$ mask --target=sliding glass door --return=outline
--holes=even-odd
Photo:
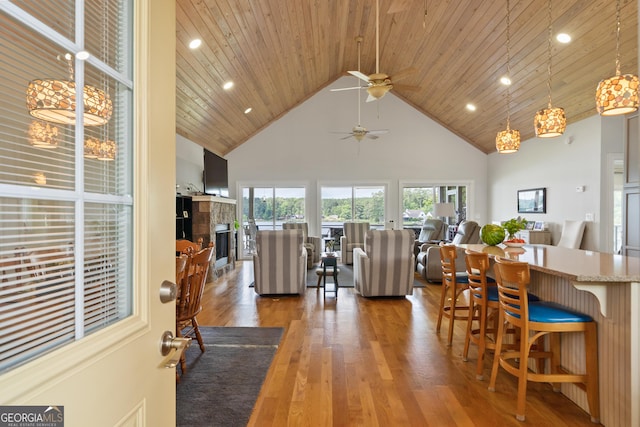
[[[256,230],[281,230],[283,222],[306,222],[305,207],[305,187],[242,187],[242,197],[241,204],[242,214],[242,236],[238,236],[238,242],[242,242],[243,253],[244,257],[250,256],[252,250],[251,237]]]
[[[333,238],[338,245],[342,233],[344,221],[356,221],[369,222],[372,228],[384,228],[385,220],[385,186],[321,186],[321,217],[322,237],[326,240]]]

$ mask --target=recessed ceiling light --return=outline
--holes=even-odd
[[[202,42],[201,39],[193,39],[193,40],[189,42],[189,48],[194,49],[195,49],[201,46]]]
[[[565,33],[561,33],[557,34],[556,38],[558,42],[563,43],[565,44],[570,42],[571,40],[571,36]]]
[[[466,109],[469,111],[476,111],[476,106],[474,104],[468,103],[466,105]]]
[[[246,114],[250,113],[252,110],[252,109],[253,108],[249,107],[245,109],[244,112]]]
[[[500,78],[500,81],[503,85],[508,86],[512,84],[510,77],[504,76]]]
[[[224,82],[223,89],[227,90],[231,89],[234,85],[235,84],[231,81]]]
[[[85,60],[89,58],[90,55],[89,52],[85,51],[80,51],[75,55],[77,59],[81,60]]]

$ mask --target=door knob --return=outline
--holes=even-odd
[[[191,338],[175,337],[171,331],[165,331],[162,336],[161,341],[161,352],[162,356],[171,356],[164,363],[165,368],[175,368],[179,361],[184,350],[190,346],[191,342]],[[172,355],[170,350],[175,350]]]
[[[177,296],[177,285],[169,280],[164,280],[160,287],[160,301],[163,303],[167,303],[171,302],[175,300]]]

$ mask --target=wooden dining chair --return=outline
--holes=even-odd
[[[456,272],[457,247],[454,245],[440,245],[440,251],[442,274],[442,284],[440,306],[436,328],[436,332],[440,333],[442,318],[445,317],[449,318],[448,340],[446,345],[451,346],[452,344],[454,324],[455,320],[468,320],[469,303],[464,302],[463,292],[468,289],[468,277],[465,272],[463,275]]]
[[[494,270],[497,284],[499,301],[499,319],[495,353],[489,387],[489,391],[494,391],[499,366],[518,378],[518,384],[516,418],[521,421],[525,421],[526,394],[528,381],[552,383],[554,390],[559,390],[559,383],[573,383],[585,391],[592,422],[599,422],[599,396],[597,326],[595,321],[588,315],[579,313],[555,303],[539,301],[530,303],[526,289],[530,281],[530,271],[528,263],[511,261],[496,256]],[[585,340],[585,374],[573,374],[562,366],[560,334],[582,332]],[[513,325],[518,331],[519,348],[504,350],[503,345],[504,330],[507,324]],[[539,361],[550,360],[549,372],[545,374],[544,363],[538,363],[535,371],[529,369],[528,359]],[[536,343],[541,343],[544,336],[549,336],[549,347],[547,351]]]
[[[201,237],[195,242],[185,239],[176,240],[176,253],[181,253],[186,254],[191,251],[191,252],[195,253],[201,250],[203,245],[203,238]]]
[[[213,248],[209,247],[202,250],[191,256],[189,264],[186,268],[188,273],[179,285],[178,296],[176,303],[176,337],[189,337],[194,338],[198,341],[201,351],[205,351],[203,340],[199,330],[196,316],[201,312],[201,299],[204,289],[213,253]],[[186,363],[185,352],[182,353],[181,360],[181,370],[183,374],[186,372]]]

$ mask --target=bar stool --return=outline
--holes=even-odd
[[[483,367],[485,350],[495,350],[495,338],[497,330],[496,324],[497,320],[496,316],[499,309],[497,288],[495,286],[495,280],[485,275],[490,267],[489,257],[488,253],[465,250],[465,256],[466,268],[468,279],[470,298],[470,308],[468,312],[468,323],[462,360],[467,361],[470,341],[478,345],[478,357],[476,369],[476,379],[483,380]],[[477,330],[472,327],[475,320],[478,324]],[[488,328],[486,324],[492,321],[492,327]]]
[[[464,291],[468,289],[468,277],[466,273],[457,275],[456,268],[457,249],[455,245],[440,245],[440,251],[442,274],[442,285],[440,306],[436,328],[436,332],[440,333],[442,318],[445,317],[449,318],[448,340],[448,346],[452,346],[454,320],[468,320],[468,315],[469,305],[458,305],[458,301]],[[455,314],[459,310],[463,311],[463,314]]]
[[[470,301],[470,306],[465,343],[462,360],[467,361],[470,341],[478,345],[478,358],[476,372],[476,379],[483,380],[484,357],[487,350],[495,351],[495,340],[497,332],[498,312],[499,307],[497,287],[495,285],[495,280],[486,275],[490,268],[489,253],[472,251],[467,249],[465,253],[466,270],[468,277]],[[539,301],[538,297],[529,293],[528,297],[529,301]],[[510,328],[504,332],[512,335],[516,332],[514,328]],[[512,347],[518,344],[514,341],[508,345]],[[473,322],[477,322],[477,328],[473,328]]]
[[[528,381],[552,383],[554,390],[559,389],[559,382],[574,383],[586,392],[592,422],[599,423],[599,399],[597,331],[596,322],[588,315],[575,312],[558,304],[540,301],[530,303],[526,290],[530,280],[530,272],[528,263],[510,261],[497,257],[494,269],[497,283],[499,300],[499,321],[494,360],[489,387],[489,391],[495,391],[495,384],[499,366],[518,378],[518,388],[516,418],[521,421],[525,421],[526,391]],[[559,332],[583,332],[585,341],[586,374],[571,374],[561,366],[560,341]],[[501,350],[505,323],[513,325],[519,332],[520,349],[505,351]],[[543,365],[539,362],[537,372],[529,371],[527,361],[531,358],[541,360],[550,358],[550,373],[544,373]],[[535,342],[546,335],[550,336],[550,347],[548,351],[539,351],[532,348]]]

